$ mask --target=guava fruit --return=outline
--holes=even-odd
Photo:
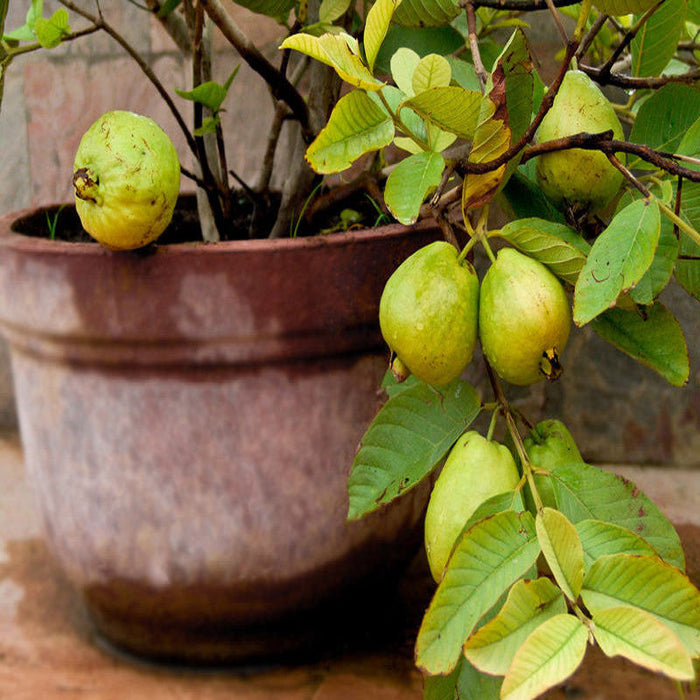
[[[544,194],[557,205],[596,211],[604,208],[617,195],[624,177],[609,161],[605,154],[596,150],[568,149],[544,154],[536,158],[536,178]],[[571,69],[566,74],[550,109],[539,126],[536,137],[539,143],[570,136],[582,132],[594,134],[612,129],[614,139],[621,139],[623,135],[622,126],[612,106],[594,82],[583,72]]]
[[[468,520],[482,503],[493,496],[513,490],[518,484],[520,477],[511,452],[503,445],[485,438],[475,431],[469,431],[462,435],[451,450],[432,491],[425,517],[425,546],[431,572],[435,581],[439,582],[456,541]]]
[[[477,326],[479,283],[475,270],[468,261],[458,261],[458,251],[449,242],[437,241],[422,248],[409,257],[394,271],[384,288],[380,302],[379,317],[381,332],[390,349],[398,358],[397,366],[408,371],[423,382],[438,386],[446,384],[459,376],[472,358],[477,338]]]
[[[565,291],[555,275],[541,263],[512,248],[503,248],[498,252],[496,260],[489,268],[481,284],[479,315],[479,333],[483,352],[490,365],[501,378],[512,384],[526,386],[545,378],[553,380],[561,374],[560,356],[567,343],[571,326],[571,308]]]
[[[176,149],[167,134],[150,118],[131,112],[118,110],[105,113],[86,131],[81,140],[75,157],[73,180],[77,212],[85,230],[105,247],[114,250],[131,250],[147,245],[159,237],[171,220],[180,185],[180,166]]]
[[[563,422],[557,419],[548,419],[538,423],[523,442],[526,451],[532,465],[538,469],[550,471],[559,466],[570,463],[581,462],[582,458],[573,437]],[[557,507],[550,478],[544,475],[534,475],[536,487],[544,506]],[[526,497],[529,506],[534,510],[534,504]]]

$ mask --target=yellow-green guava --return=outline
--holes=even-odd
[[[581,462],[582,458],[572,435],[563,422],[557,419],[548,419],[538,423],[523,442],[526,451],[532,465],[538,469],[550,471],[559,466],[572,463]],[[543,475],[534,475],[535,485],[542,501],[543,506],[556,507],[556,503],[550,477]],[[532,498],[526,498],[528,505],[534,509]]]
[[[482,503],[493,496],[513,490],[518,484],[520,477],[511,452],[503,445],[487,439],[475,431],[469,431],[461,436],[450,452],[432,491],[425,517],[425,547],[432,575],[436,582],[440,581],[456,540],[471,516]]]
[[[557,205],[596,211],[605,207],[619,191],[623,178],[619,170],[612,165],[605,154],[596,150],[568,149],[543,154],[536,159],[536,178],[544,194]],[[582,132],[594,134],[612,130],[614,139],[623,139],[622,126],[612,106],[594,82],[583,72],[571,69],[566,74],[550,109],[539,126],[536,137],[539,143],[570,136]]]
[[[407,370],[423,382],[438,386],[446,384],[459,376],[470,361],[476,344],[479,284],[475,270],[467,260],[458,261],[458,251],[449,242],[437,241],[422,248],[408,258],[396,269],[386,284],[380,301],[379,316],[381,332],[390,349],[399,359],[402,370]]]
[[[496,260],[489,268],[481,284],[479,315],[479,334],[483,352],[490,365],[501,378],[512,384],[526,386],[543,379],[556,379],[561,373],[560,356],[567,343],[571,326],[571,308],[565,291],[555,275],[541,263],[512,248],[503,248],[498,252]]]
[[[105,113],[86,131],[82,138],[75,156],[73,180],[77,212],[86,231],[105,247],[114,250],[130,250],[144,246],[156,240],[170,223],[180,187],[180,166],[176,149],[167,134],[150,118],[131,112],[118,110]]]

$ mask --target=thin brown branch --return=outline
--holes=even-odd
[[[546,4],[554,21],[564,45],[567,45],[569,41],[567,34],[554,2],[554,0],[546,0]]]
[[[559,72],[549,87],[534,118],[519,140],[498,157],[490,161],[482,162],[471,162],[467,159],[462,159],[458,164],[456,170],[464,177],[467,173],[483,174],[495,170],[506,163],[523,150],[533,137],[544,117],[552,105],[568,69],[569,64],[578,46],[578,42],[572,41],[567,44],[564,58],[561,64]]]
[[[481,7],[500,10],[515,11],[521,11],[523,12],[547,9],[548,6],[546,0],[468,0],[477,8]],[[555,7],[567,7],[576,4],[581,0],[552,0]],[[462,0],[459,5],[464,8],[466,1]]]
[[[583,38],[574,56],[579,61],[586,53],[592,44],[595,38],[609,19],[608,15],[602,14],[598,16],[589,30]]]
[[[483,64],[481,57],[478,43],[476,14],[474,5],[468,1],[465,6],[468,29],[468,40],[475,72],[479,79],[481,87],[482,94],[488,79],[488,74]]]
[[[522,155],[521,163],[525,163],[532,158],[546,153],[577,148],[585,150],[598,150],[609,156],[620,152],[632,154],[653,165],[673,175],[685,178],[694,182],[700,182],[700,171],[693,170],[681,166],[676,160],[673,154],[655,150],[646,145],[612,139],[612,130],[595,134],[581,133],[540,143],[527,148]]]
[[[606,153],[607,157],[611,164],[619,170],[628,181],[632,183],[632,185],[648,199],[652,197],[651,193],[633,174],[630,170],[619,161],[613,153]]]
[[[308,108],[302,96],[290,81],[279,72],[263,55],[259,50],[241,30],[219,0],[199,0],[211,19],[221,31],[224,36],[251,68],[256,72],[266,81],[275,97],[287,103],[295,117],[301,125],[304,140],[308,143],[313,139],[314,135],[310,126]]]
[[[161,96],[170,110],[182,131],[191,151],[196,155],[197,150],[194,138],[181,114],[168,92],[150,67],[140,55],[112,25],[105,21],[103,15],[97,16],[83,9],[70,0],[59,0],[65,7],[92,23],[94,27],[104,31],[121,46],[136,63]]]
[[[656,89],[670,83],[680,83],[692,85],[696,84],[700,77],[700,69],[695,69],[679,75],[664,75],[657,77],[636,77],[623,75],[615,73],[610,73],[607,77],[603,74],[601,69],[590,66],[579,64],[579,69],[587,74],[594,80],[602,85],[610,85],[628,89]]]
[[[660,6],[664,0],[659,0],[656,4],[644,13],[640,19],[636,22],[634,26],[625,32],[622,40],[606,62],[604,66],[601,67],[600,80],[604,81],[610,76],[612,68],[622,54],[624,50],[628,47],[639,31],[644,25],[648,19]]]

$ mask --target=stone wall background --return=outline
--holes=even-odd
[[[0,121],[0,215],[22,208],[71,199],[72,158],[82,133],[101,113],[110,109],[131,109],[153,117],[170,133],[182,157],[186,152],[184,141],[171,114],[135,65],[112,39],[99,33],[48,52],[40,52],[17,59],[7,72]],[[574,330],[565,357],[565,375],[559,382],[520,391],[520,402],[531,419],[558,415],[568,424],[587,459],[598,462],[654,464],[700,468],[700,317],[697,303],[675,287],[665,292],[663,299],[677,315],[684,329],[690,352],[691,380],[681,389],[669,386],[664,380],[600,340],[588,329]],[[261,81],[243,64],[227,99],[224,122],[227,133],[236,133],[228,142],[229,163],[244,179],[253,180],[272,112],[271,102]],[[165,84],[188,88],[188,68],[161,27],[125,0],[101,0],[104,15],[140,50]],[[273,58],[283,30],[273,21],[258,17],[227,1],[243,30]],[[0,345],[0,428],[16,429],[16,417],[7,349],[3,341]],[[545,78],[549,77],[545,62],[557,49],[557,37],[546,13],[534,20],[533,48]],[[218,36],[215,41],[215,76],[223,81],[240,60]],[[12,1],[6,26],[10,29],[24,23],[25,3]],[[471,377],[488,392],[483,377],[470,368]],[[58,7],[55,1],[45,0],[45,14]],[[187,115],[188,104],[176,97],[176,102]],[[83,7],[94,12],[94,2],[83,0]],[[76,18],[73,29],[83,24]],[[183,189],[192,187],[183,180]]]

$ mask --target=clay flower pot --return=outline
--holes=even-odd
[[[440,235],[433,227],[392,227],[305,239],[158,246],[152,253],[109,253],[96,244],[59,242],[22,234],[46,227],[45,210],[8,215],[0,220],[0,327],[9,341],[25,461],[43,518],[47,541],[62,571],[82,595],[99,631],[116,645],[141,654],[194,661],[222,661],[283,654],[320,638],[369,589],[374,597],[379,582],[390,581],[413,554],[420,539],[427,488],[417,489],[371,517],[347,525],[347,476],[358,442],[381,402],[378,389],[388,358],[377,327],[378,300],[389,273],[412,252]]]

